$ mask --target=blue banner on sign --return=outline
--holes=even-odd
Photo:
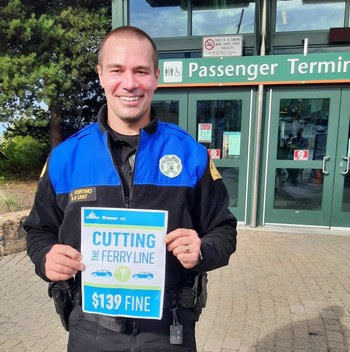
[[[126,225],[130,226],[155,227],[164,227],[165,223],[166,217],[164,212],[141,211],[133,210],[125,210],[115,209],[117,210],[110,209],[84,208],[84,224],[98,224],[102,225],[106,224],[111,225],[117,225],[121,226]]]
[[[84,294],[83,310],[86,312],[101,314],[111,316],[123,316],[141,318],[146,318],[161,319],[160,304],[161,294],[161,290],[150,290],[144,289],[140,290],[128,288],[124,288],[96,287],[85,285],[83,286]]]

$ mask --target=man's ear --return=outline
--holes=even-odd
[[[96,68],[98,74],[101,87],[104,88],[103,83],[102,71],[102,67],[99,65],[97,65]]]
[[[158,68],[155,74],[157,82],[158,83],[159,82],[160,74],[160,69]]]

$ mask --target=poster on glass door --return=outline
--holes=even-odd
[[[212,139],[212,124],[210,123],[199,123],[198,126],[198,142],[203,143],[211,143]]]

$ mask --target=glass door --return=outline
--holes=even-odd
[[[330,226],[332,209],[333,188],[335,177],[335,166],[341,90],[337,89],[320,90],[322,89],[291,89],[280,91],[270,89],[269,94],[269,105],[267,115],[267,141],[265,176],[263,222],[268,223],[301,224],[308,225]]]
[[[350,170],[349,172],[350,164],[350,89],[342,89],[341,105],[337,143],[337,150],[335,158],[336,162],[335,168],[333,200],[332,209],[331,226],[338,227],[350,227]]]
[[[167,90],[163,92],[161,91],[156,91],[153,98],[152,104],[152,108],[156,115],[160,121],[169,122],[176,124],[187,130],[187,98],[187,92],[183,92]]]
[[[230,197],[229,204],[230,209],[240,221],[247,223],[248,213],[247,206],[249,197],[247,185],[247,181],[249,177],[248,173],[250,169],[248,156],[250,152],[249,148],[252,137],[250,134],[253,108],[253,90],[241,91],[228,91],[221,88],[220,91],[198,91],[192,90],[189,94],[189,113],[188,130],[196,140],[205,146],[219,171],[227,188]]]

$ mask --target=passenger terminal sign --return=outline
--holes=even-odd
[[[81,251],[86,269],[82,273],[82,307],[84,312],[113,316],[155,319],[162,319],[165,275],[165,262],[166,248],[164,238],[167,232],[167,212],[163,211],[105,208],[82,208],[81,231]]]
[[[350,53],[344,52],[340,53],[328,53],[301,55],[246,56],[242,57],[200,58],[176,60],[160,60],[161,75],[158,87],[185,86],[217,86],[240,85],[275,84],[297,84],[320,83],[337,83],[350,82]]]

